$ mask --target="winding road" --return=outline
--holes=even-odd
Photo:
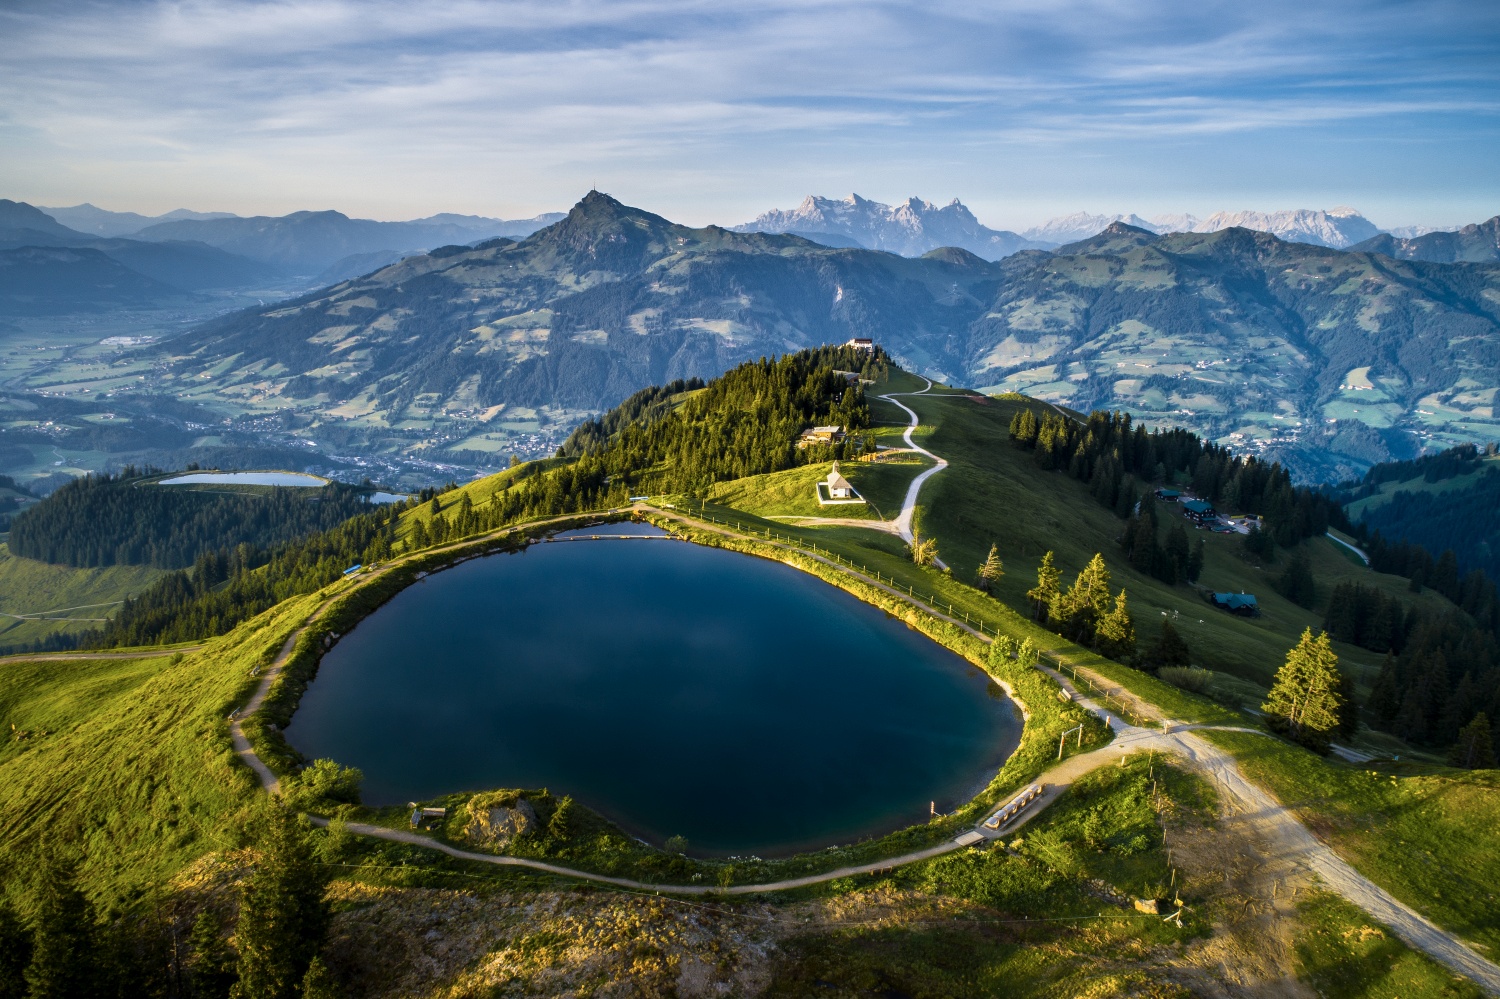
[[[799,524],[856,527],[881,531],[897,535],[909,544],[913,539],[912,523],[919,494],[927,480],[949,466],[947,461],[916,443],[912,435],[920,424],[918,415],[913,409],[898,400],[897,396],[916,396],[928,393],[934,385],[924,377],[925,387],[915,392],[883,394],[877,397],[903,409],[910,421],[902,436],[909,449],[926,456],[934,462],[933,466],[924,470],[909,484],[900,513],[892,520],[873,520],[854,518],[838,518],[807,516],[795,516],[776,518]]]
[[[1206,726],[1179,726],[1161,717],[1156,707],[1117,689],[1109,694],[1134,701],[1138,716],[1157,719],[1161,729],[1131,725],[1080,692],[1061,674],[1043,667],[1079,704],[1105,720],[1115,734],[1112,743],[1096,751],[1067,758],[1037,777],[1045,791],[1003,830],[1008,837],[1031,821],[1080,777],[1127,754],[1149,751],[1170,753],[1213,778],[1226,804],[1247,815],[1278,855],[1316,874],[1328,888],[1360,908],[1406,943],[1500,998],[1500,968],[1357,872],[1311,833],[1292,812],[1242,775],[1233,756],[1195,733]],[[853,876],[876,873],[963,849],[976,842],[975,833],[988,840],[1000,836],[979,824],[955,838],[915,852],[807,876],[764,883],[729,886],[657,884],[587,872],[537,860],[467,851],[414,831],[350,822],[345,825],[350,832],[438,851],[457,859],[499,866],[521,867],[555,875],[642,891],[691,896],[714,894],[751,895],[798,888]],[[388,565],[337,588],[286,641],[246,705],[232,716],[230,731],[235,750],[270,794],[280,790],[276,775],[257,756],[242,732],[241,721],[261,706],[304,631],[353,586],[363,585],[392,568]],[[890,523],[909,541],[912,515],[922,484],[949,464],[911,440],[919,421],[915,411],[888,395],[882,397],[906,410],[912,422],[904,434],[907,443],[936,462],[910,484],[900,516]],[[903,592],[834,560],[785,543],[754,536],[755,541],[789,550],[831,566],[891,595],[906,599]],[[638,504],[635,508],[731,537],[747,537],[724,524],[709,524],[678,511]],[[966,622],[922,606],[923,611],[989,641]],[[515,527],[443,547],[455,550],[506,535]],[[525,525],[530,528],[577,518],[573,515]],[[309,816],[315,824],[327,825],[327,818]],[[1107,689],[1108,681],[1084,672]]]

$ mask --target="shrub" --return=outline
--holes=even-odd
[[[1175,667],[1162,667],[1157,674],[1162,680],[1179,688],[1200,694],[1207,693],[1213,678],[1213,672],[1208,669]]]

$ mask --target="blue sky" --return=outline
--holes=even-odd
[[[1380,225],[1467,223],[1500,213],[1500,5],[1486,0],[1379,2],[1255,0],[883,3],[804,0],[763,3],[529,0],[197,2],[6,0],[0,21],[0,196],[53,205],[90,201],[103,207],[155,213],[177,207],[269,214],[329,206],[362,217],[407,218],[448,211],[517,217],[566,208],[591,186],[685,223],[734,223],[813,194],[965,201],[988,225],[1016,229],[1068,211],[1142,213],[1355,205]]]

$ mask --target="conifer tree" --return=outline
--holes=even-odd
[[[343,994],[332,973],[320,957],[314,957],[310,963],[301,985],[301,999],[339,999]]]
[[[1296,648],[1290,650],[1262,707],[1272,728],[1318,753],[1326,753],[1333,734],[1339,727],[1343,699],[1339,692],[1342,682],[1337,656],[1332,649],[1326,631],[1314,637],[1310,628],[1306,628]]]
[[[92,908],[76,884],[74,868],[50,852],[43,855],[36,885],[31,917],[32,943],[31,958],[25,972],[28,999],[77,999],[94,994],[96,987],[96,935]]]
[[[1346,671],[1339,669],[1339,694],[1341,702],[1339,712],[1338,734],[1345,739],[1351,739],[1357,734],[1360,722],[1355,684],[1352,675]]]
[[[1032,601],[1034,618],[1040,622],[1046,623],[1053,608],[1057,607],[1061,595],[1060,586],[1061,575],[1055,564],[1053,552],[1049,550],[1043,557],[1037,571],[1037,585],[1026,593],[1027,598]]]
[[[1161,633],[1156,641],[1148,650],[1146,658],[1149,665],[1157,668],[1168,667],[1186,667],[1190,665],[1191,659],[1190,649],[1169,619],[1163,621]]]
[[[1187,565],[1187,581],[1195,583],[1199,579],[1204,565],[1205,553],[1205,545],[1201,536],[1194,541]]]
[[[1122,661],[1134,654],[1136,646],[1136,633],[1127,605],[1126,591],[1122,588],[1115,599],[1114,607],[1098,621],[1095,636],[1096,649],[1104,656]]]
[[[329,916],[323,899],[327,877],[315,862],[313,848],[296,815],[278,801],[269,809],[259,862],[243,889],[236,941],[240,953],[238,999],[296,999],[305,974],[322,944]]]
[[[925,567],[933,564],[938,558],[938,551],[936,539],[922,537],[918,531],[914,530],[911,542],[907,547],[913,563],[918,566]]]
[[[1471,769],[1494,768],[1496,764],[1489,721],[1485,713],[1480,712],[1465,726],[1459,731],[1458,738],[1450,754],[1450,762],[1455,766]]]
[[[224,938],[223,920],[211,910],[203,910],[195,919],[189,939],[192,956],[187,975],[195,999],[227,999],[236,980],[235,959]]]
[[[1091,643],[1098,623],[1110,610],[1111,603],[1110,588],[1111,576],[1101,554],[1096,553],[1060,600],[1061,613],[1057,615],[1067,635],[1081,642]]]
[[[30,935],[8,900],[0,895],[0,999],[23,999],[26,992],[25,970],[30,960],[32,948]]]
[[[1275,589],[1289,600],[1305,608],[1312,608],[1316,600],[1316,588],[1308,556],[1306,550],[1299,550],[1290,560],[1275,584]]]
[[[992,544],[988,556],[978,571],[979,588],[986,592],[990,592],[995,583],[1004,575],[1003,561],[999,558],[997,545]]]

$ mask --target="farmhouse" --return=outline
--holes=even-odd
[[[1181,502],[1185,516],[1199,524],[1212,520],[1216,518],[1216,511],[1212,504],[1204,500],[1194,499]]]
[[[1230,592],[1222,593],[1214,592],[1211,596],[1211,602],[1221,609],[1244,616],[1259,616],[1259,609],[1257,600],[1255,596],[1247,593],[1234,593]]]
[[[1156,497],[1166,502],[1175,503],[1179,501],[1181,494],[1179,490],[1167,488],[1158,488],[1155,492]]]
[[[836,443],[844,438],[844,434],[841,426],[836,425],[832,426],[816,426],[802,432],[797,442],[797,448],[803,448],[812,445],[826,445]]]

